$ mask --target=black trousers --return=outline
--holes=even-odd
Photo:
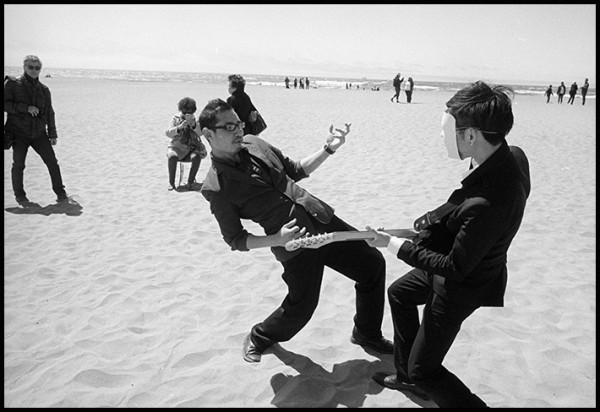
[[[307,249],[290,260],[283,262],[284,272],[282,276],[288,288],[288,292],[280,306],[262,322],[252,328],[251,339],[261,352],[276,342],[288,341],[294,336],[308,323],[318,304],[325,265],[355,281],[356,313],[354,317],[355,326],[366,337],[373,338],[382,337],[381,327],[385,301],[385,278],[386,262],[380,251],[367,245],[363,240],[330,243],[317,249]],[[319,228],[320,233],[325,232],[357,230],[335,216],[330,223]]]
[[[41,136],[37,138],[31,138],[20,136],[15,136],[15,140],[12,147],[13,153],[13,163],[11,171],[12,184],[15,197],[19,197],[27,195],[24,189],[23,179],[25,166],[25,162],[29,147],[32,147],[41,158],[47,167],[51,180],[53,191],[59,196],[66,194],[62,180],[60,169],[50,140],[45,136]]]
[[[430,277],[422,270],[414,269],[391,284],[387,291],[390,304],[394,329],[394,363],[400,377],[407,376],[415,384],[426,391],[440,407],[486,407],[485,402],[471,392],[459,378],[441,365],[461,327],[462,322],[476,310],[478,306],[451,303],[433,291]],[[419,321],[418,305],[424,305],[422,322]]]

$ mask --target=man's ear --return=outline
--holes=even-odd
[[[205,127],[201,130],[203,135],[210,143],[210,139],[212,139],[212,136],[213,130],[210,129],[206,127]]]
[[[474,144],[475,140],[477,137],[477,133],[481,133],[479,131],[472,128],[467,129],[469,130],[467,137],[468,141],[468,143],[470,146]]]

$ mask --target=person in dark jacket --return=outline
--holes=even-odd
[[[392,82],[393,87],[395,91],[395,93],[390,100],[393,102],[393,101],[395,97],[397,104],[399,101],[399,97],[401,89],[402,82],[404,81],[404,77],[400,78],[401,74],[402,73],[398,73],[394,78]]]
[[[24,58],[24,75],[17,77],[5,77],[4,90],[4,110],[7,114],[7,120],[5,126],[5,132],[12,134],[14,141],[12,146],[13,152],[13,163],[11,173],[13,191],[17,202],[21,204],[29,202],[24,189],[23,178],[26,158],[29,147],[33,148],[47,166],[51,178],[52,188],[56,195],[58,202],[68,201],[59,166],[52,146],[57,144],[57,134],[55,120],[55,113],[52,106],[50,89],[39,81],[39,77],[42,66],[42,62],[37,56],[29,55]]]
[[[257,110],[253,104],[249,95],[245,91],[246,80],[242,76],[238,74],[228,75],[229,85],[229,93],[231,94],[227,99],[227,103],[235,110],[241,121],[245,123],[244,134],[252,134],[252,125],[257,117]]]
[[[549,86],[544,93],[547,98],[547,103],[549,103],[550,99],[550,97],[554,94],[552,89],[552,85],[549,85]]]
[[[412,78],[413,77],[408,77],[408,78],[405,84],[405,92],[407,100],[407,103],[411,103],[414,86],[414,82]]]
[[[402,391],[410,391],[422,397],[431,399],[440,407],[486,407],[485,402],[470,391],[462,381],[442,365],[444,359],[465,320],[481,306],[503,306],[507,279],[507,251],[520,226],[530,191],[529,164],[524,152],[516,146],[509,146],[505,138],[513,126],[511,99],[512,90],[504,86],[491,87],[479,81],[459,91],[446,103],[447,109],[442,118],[444,140],[450,157],[457,159],[471,158],[471,168],[462,182],[462,187],[453,192],[445,206],[450,206],[439,217],[439,221],[426,227],[430,237],[416,243],[391,236],[381,230],[373,230],[374,238],[366,242],[375,247],[385,247],[395,256],[414,268],[389,286],[388,293],[394,328],[394,373],[378,373],[372,378],[384,387]],[[417,306],[424,305],[421,323]]]
[[[316,249],[299,248],[291,251],[285,248],[286,243],[307,233],[321,233],[339,231],[351,231],[355,229],[335,215],[333,208],[299,186],[296,182],[307,177],[344,144],[351,125],[346,124],[346,130],[336,129],[337,133],[332,133],[324,147],[300,161],[293,161],[276,148],[257,136],[242,134],[243,123],[236,112],[223,100],[217,99],[208,103],[199,116],[201,131],[211,146],[212,167],[205,178],[202,193],[209,202],[211,211],[217,221],[224,240],[234,251],[246,252],[252,249],[269,247],[284,269],[283,278],[289,291],[278,308],[263,321],[252,327],[243,344],[243,358],[248,362],[260,362],[262,353],[274,343],[288,341],[308,323],[317,307],[325,265],[355,281],[356,309],[351,342],[381,353],[393,353],[393,344],[383,337],[381,330],[385,300],[385,260],[381,252],[368,246],[364,241],[330,243]],[[242,224],[244,219],[252,220],[264,229],[265,236],[249,233]]]
[[[589,83],[588,78],[586,78],[582,87],[581,88],[582,101],[582,105],[585,105],[586,97],[589,86]]]
[[[560,104],[562,104],[563,101],[563,97],[566,93],[566,87],[562,81],[557,90],[558,102]]]
[[[567,104],[571,104],[571,106],[574,102],[576,94],[577,94],[578,86],[576,82],[574,82],[571,86],[569,92],[570,97],[569,98]]]

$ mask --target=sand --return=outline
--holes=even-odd
[[[327,268],[319,306],[309,324],[291,340],[268,349],[259,364],[247,364],[240,355],[244,336],[279,304],[286,294],[281,267],[267,249],[233,253],[224,241],[200,191],[167,192],[166,128],[181,96],[195,97],[201,109],[210,98],[227,98],[227,84],[143,83],[97,80],[45,79],[53,94],[59,137],[56,150],[66,188],[73,199],[70,205],[57,205],[44,164],[32,150],[28,156],[24,182],[29,199],[38,206],[23,210],[14,200],[10,180],[11,151],[4,152],[4,407],[436,407],[411,395],[379,387],[370,377],[376,372],[393,370],[391,355],[376,356],[349,342],[355,305],[352,281]],[[514,102],[515,124],[508,141],[523,148],[530,159],[532,189],[522,225],[508,254],[509,279],[505,308],[481,308],[464,324],[444,364],[492,407],[596,407],[596,100],[588,99],[587,105],[545,104],[545,97],[517,95]],[[467,163],[448,160],[439,134],[441,113],[451,93],[415,91],[412,104],[389,103],[392,92],[336,89],[288,90],[279,87],[249,86],[247,90],[269,126],[263,137],[297,160],[323,146],[330,124],[353,123],[347,144],[301,185],[336,208],[337,214],[355,226],[410,227],[415,218],[444,202],[458,185]],[[387,285],[411,269],[383,249],[388,266]],[[391,315],[386,304],[383,328],[385,336],[392,337]],[[201,181],[210,165],[205,159],[197,176]],[[248,230],[262,235],[260,227],[248,221]]]

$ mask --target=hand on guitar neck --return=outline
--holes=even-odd
[[[356,240],[367,240],[370,246],[381,247],[385,241],[385,247],[389,241],[389,236],[394,236],[410,240],[421,239],[421,233],[411,229],[395,229],[374,231],[368,227],[366,231],[346,231],[326,233],[322,234],[297,238],[287,242],[285,245],[286,250],[291,251],[301,248],[307,248],[316,249],[330,243],[343,241]]]

